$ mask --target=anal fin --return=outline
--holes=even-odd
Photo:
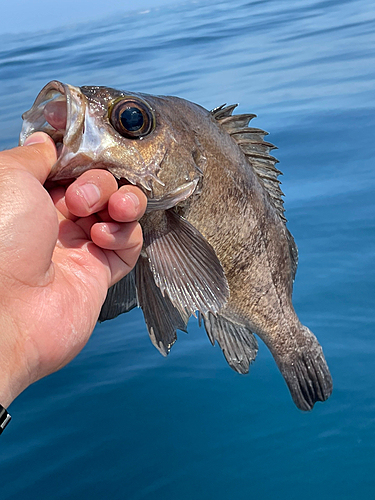
[[[258,350],[258,346],[256,338],[250,330],[244,326],[229,320],[221,315],[215,315],[209,313],[205,316],[203,316],[205,329],[213,346],[217,340],[230,367],[237,372],[243,374],[248,373],[250,364],[255,360]]]

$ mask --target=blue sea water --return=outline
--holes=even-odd
[[[188,335],[181,333],[167,360],[161,357],[149,341],[140,309],[98,326],[84,351],[66,368],[29,388],[11,405],[12,422],[1,437],[0,472],[0,493],[2,500],[61,499],[191,500],[246,498],[292,500],[375,499],[375,359],[374,322],[375,276],[375,7],[372,1],[360,0],[234,0],[191,2],[69,26],[58,30],[0,37],[0,148],[15,146],[21,125],[20,114],[30,107],[39,89],[52,78],[77,85],[106,85],[129,90],[182,96],[208,108],[239,101],[239,112],[255,112],[259,116],[253,124],[270,132],[269,140],[277,145],[289,226],[299,246],[300,260],[294,292],[294,305],[301,320],[311,328],[322,344],[335,383],[332,398],[305,414],[296,409],[273,359],[263,344],[248,376],[240,376],[229,369],[217,345],[214,349],[195,321],[190,322]]]

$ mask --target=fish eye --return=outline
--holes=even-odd
[[[148,105],[144,101],[132,98],[121,98],[115,101],[111,106],[109,110],[109,119],[111,124],[120,135],[127,138],[137,138],[142,137],[150,133],[154,127],[154,116]]]

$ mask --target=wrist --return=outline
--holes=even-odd
[[[13,391],[11,390],[7,375],[3,373],[2,369],[1,371],[0,369],[0,375],[1,379],[0,386],[0,405],[4,407],[4,408],[8,408],[13,401],[16,397],[17,395],[13,394]]]
[[[7,409],[14,400],[30,383],[28,370],[24,368],[22,362],[26,358],[21,354],[25,351],[22,346],[17,346],[14,342],[15,337],[14,332],[16,328],[12,321],[3,314],[0,319],[0,405]]]

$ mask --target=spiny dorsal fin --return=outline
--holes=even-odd
[[[239,104],[235,104],[227,106],[228,105],[224,104],[214,109],[210,113],[218,120],[219,120],[223,118],[228,117],[232,115],[233,111],[238,105]]]
[[[282,196],[284,195],[280,188],[280,182],[277,177],[282,174],[275,166],[278,160],[270,155],[270,151],[277,148],[269,142],[264,141],[264,136],[269,134],[261,129],[248,127],[249,122],[257,115],[251,114],[232,115],[237,104],[227,106],[223,105],[211,111],[212,115],[233,138],[247,157],[250,163],[269,195],[282,220],[285,222],[283,202]]]
[[[270,155],[270,151],[277,147],[263,139],[268,133],[260,129],[248,127],[249,122],[257,115],[251,114],[232,115],[233,111],[238,105],[236,104],[227,106],[224,104],[211,111],[212,115],[233,138],[247,157],[250,163],[269,195],[272,202],[284,223],[287,221],[284,214],[283,198],[284,194],[280,188],[280,182],[277,177],[283,173],[275,167],[279,160]],[[292,265],[292,278],[294,278],[298,263],[298,250],[293,238],[287,229],[287,234]]]

